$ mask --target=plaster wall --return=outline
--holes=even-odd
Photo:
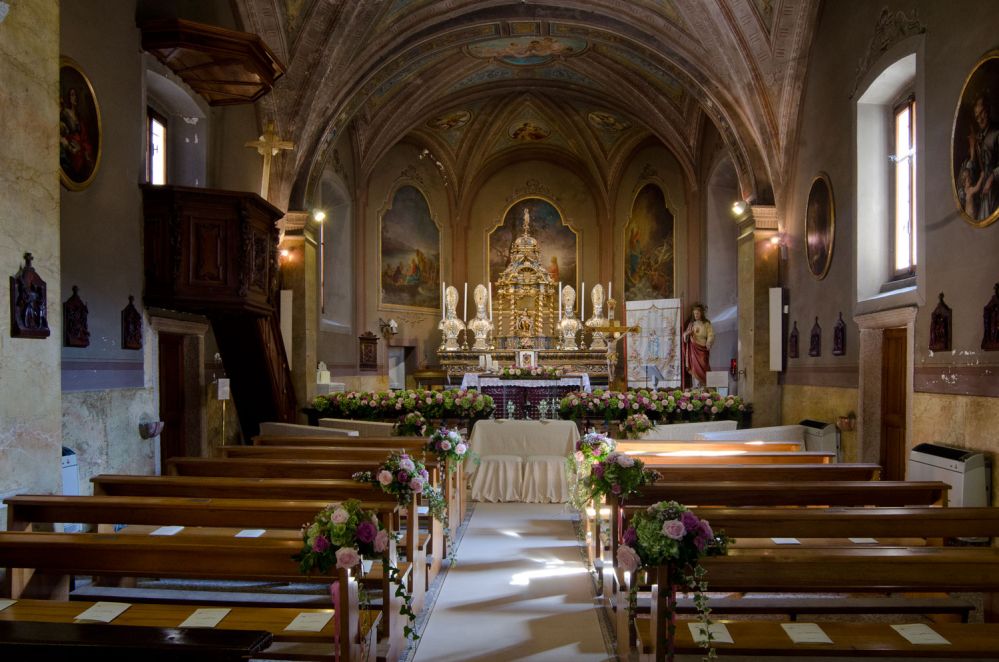
[[[0,315],[0,497],[22,492],[57,493],[61,486],[59,465],[62,439],[59,375],[62,315],[59,223],[60,200],[58,170],[58,112],[59,4],[53,0],[13,4],[0,29],[0,107],[4,110],[0,127],[0,191],[0,264],[4,275],[14,275],[22,265],[24,252],[34,253],[36,270],[48,285],[48,321],[53,334],[44,340],[11,338],[9,314]],[[9,311],[9,289],[5,279],[0,310]]]
[[[781,424],[786,425],[797,424],[805,418],[835,424],[838,418],[858,411],[858,388],[827,387],[800,385],[787,385],[782,389]],[[861,458],[856,429],[851,431],[841,431],[841,462],[859,462],[868,461]]]

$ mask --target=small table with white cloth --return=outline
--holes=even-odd
[[[571,421],[556,420],[536,421],[502,419],[498,420],[481,420],[475,423],[469,439],[469,449],[479,457],[479,467],[470,460],[466,468],[472,473],[471,496],[472,501],[517,501],[535,503],[561,503],[568,500],[569,494],[566,460],[580,438],[576,424]]]

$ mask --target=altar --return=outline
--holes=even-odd
[[[502,379],[498,377],[467,372],[462,379],[462,389],[473,388],[493,398],[495,415],[509,419],[536,419],[555,418],[560,400],[571,392],[582,391],[591,392],[589,376],[585,373],[573,375],[565,375],[557,379]]]

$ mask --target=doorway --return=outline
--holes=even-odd
[[[160,419],[165,423],[160,436],[160,473],[165,473],[166,462],[169,458],[187,455],[184,374],[185,359],[184,336],[172,333],[159,333],[159,395]]]
[[[166,459],[177,456],[208,456],[204,372],[204,357],[205,335],[209,328],[208,322],[196,317],[154,310],[150,314],[150,327],[156,332],[157,372],[156,384],[159,396],[159,419],[165,422],[159,440],[157,473],[164,473]]]
[[[905,327],[884,329],[882,344],[881,424],[880,463],[882,467],[882,479],[887,480],[904,480],[906,461],[906,430],[907,410],[906,406],[907,384],[907,331]]]

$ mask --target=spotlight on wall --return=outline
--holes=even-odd
[[[745,213],[748,208],[746,201],[738,200],[733,203],[732,208],[732,214],[737,217],[741,216]]]
[[[323,223],[326,218],[326,213],[322,210],[315,210],[313,213],[313,220],[318,223]]]
[[[775,246],[779,245],[782,241],[780,235],[774,235],[769,240],[771,244]]]
[[[288,258],[291,252],[287,249],[281,249],[280,252],[280,257],[284,259]]]

